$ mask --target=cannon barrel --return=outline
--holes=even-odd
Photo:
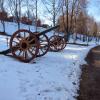
[[[39,32],[38,36],[42,35],[55,29],[61,26],[59,25],[55,25],[57,26],[52,27],[41,32]],[[12,35],[5,34],[7,35],[5,36],[10,36],[11,38]],[[34,32],[33,31],[33,33],[34,33]]]
[[[50,28],[41,32],[40,31],[40,35],[39,33],[38,36],[42,35],[55,29],[59,27],[60,27],[60,25],[56,25],[56,26]]]

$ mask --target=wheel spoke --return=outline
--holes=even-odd
[[[33,52],[34,49],[35,52],[35,48],[31,48],[31,52]]]
[[[41,53],[44,53],[43,49],[39,49],[43,52]]]
[[[40,40],[40,43],[44,42],[48,42],[45,40]]]
[[[29,48],[28,51],[31,55],[33,55],[32,50],[31,52]]]
[[[15,38],[19,41],[21,40],[17,37]]]
[[[21,49],[18,55],[19,57],[21,55],[22,51]]]
[[[26,50],[25,53],[25,59],[27,59],[28,55]]]
[[[24,31],[24,38],[26,38],[26,35]]]
[[[46,45],[47,47],[48,43],[43,43],[39,45],[45,46]]]
[[[30,43],[34,41],[36,39],[32,38],[29,42]]]
[[[36,44],[31,44],[30,47],[36,47],[38,45]]]
[[[12,42],[18,44],[18,42],[14,41]]]
[[[51,47],[52,46],[56,51],[57,49],[57,48],[55,44],[56,43],[52,43]]]
[[[20,48],[20,46],[18,45],[16,45],[15,48]]]
[[[24,50],[23,53],[23,59],[26,60],[26,55]]]
[[[30,36],[29,36],[25,39],[28,40],[29,40]]]
[[[18,51],[20,47],[19,46],[15,46],[12,48],[13,52],[17,52]]]
[[[25,60],[24,54],[25,56],[24,50],[23,52],[23,57]]]
[[[44,36],[43,36],[39,38],[39,40],[43,40]]]

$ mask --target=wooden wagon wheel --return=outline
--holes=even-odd
[[[62,45],[62,49],[60,50],[62,50],[66,47],[67,43],[66,42],[65,37],[62,37],[62,42],[63,40]]]
[[[27,62],[28,62],[35,58],[38,53],[39,49],[39,43],[37,38],[33,33],[29,31],[24,29],[19,29],[21,30],[16,31],[12,36],[10,40],[10,45],[11,51],[14,57],[20,60],[20,61]]]
[[[54,35],[52,36],[51,36],[49,40],[50,42],[50,50],[56,52],[63,50],[65,47],[65,40],[62,36]]]
[[[40,46],[39,47],[39,51],[37,55],[37,57],[40,57],[44,55],[48,52],[50,46],[48,37],[44,34],[43,34],[39,36],[38,37],[39,32],[34,32],[35,35],[36,33]]]
[[[49,40],[50,42],[50,51],[58,52],[59,50],[59,49],[58,36],[54,35],[52,36],[51,36]]]
[[[62,36],[57,36],[58,46],[57,44],[58,50],[59,51],[60,51],[64,49],[66,45],[65,40]]]

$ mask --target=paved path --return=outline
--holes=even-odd
[[[80,87],[79,96],[77,100],[100,100],[100,46],[98,46],[90,50],[89,54],[88,54],[86,59],[88,63],[87,65],[83,65],[83,69],[82,73],[83,71],[81,78],[82,80],[80,82]]]

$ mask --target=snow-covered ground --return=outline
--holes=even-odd
[[[8,35],[12,35],[14,32],[18,30],[18,26],[17,23],[7,22],[5,22],[5,31]],[[27,25],[21,23],[20,25],[20,29],[28,29],[29,30],[30,28],[30,31],[35,32],[36,30],[36,27],[35,26]],[[4,31],[3,30],[3,26],[0,22],[0,32]],[[40,33],[42,30],[45,30],[43,28],[39,27],[37,29]]]
[[[63,51],[59,52],[49,52],[44,56],[40,58],[36,58],[35,61],[37,63],[30,63],[28,64],[20,62],[15,59],[7,57],[3,55],[0,55],[0,100],[75,100],[75,98],[77,95],[77,91],[79,88],[79,80],[81,72],[81,65],[85,63],[84,59],[88,51],[91,47],[86,47],[70,45],[67,45],[67,46]],[[6,40],[4,36],[1,36],[0,39],[0,49],[2,49],[2,50],[7,47],[6,42]]]
[[[0,55],[0,100],[76,100],[77,95],[78,97],[77,91],[79,88],[79,81],[81,73],[81,65],[85,63],[84,59],[89,51],[89,49],[96,45],[91,43],[91,46],[86,47],[86,46],[68,45],[66,47],[63,51],[59,52],[48,52],[45,56],[38,58],[34,59],[36,63],[24,63],[20,62],[15,59],[2,55]],[[7,47],[6,41],[6,37],[4,36],[0,36],[0,51],[7,49],[9,46]]]

